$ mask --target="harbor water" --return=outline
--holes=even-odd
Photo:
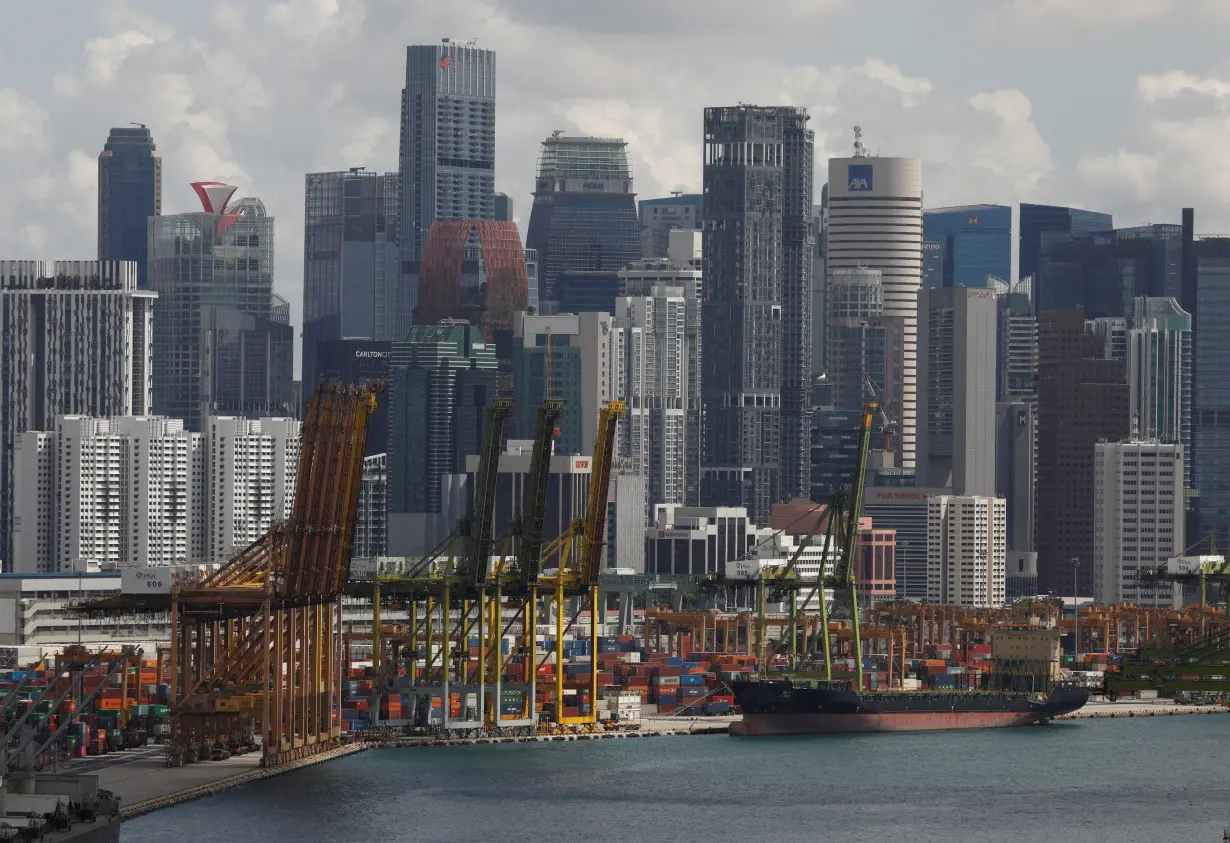
[[[122,826],[123,843],[186,843],[210,839],[241,843],[489,841],[622,840],[879,841],[1007,843],[1024,840],[1133,843],[1219,843],[1230,814],[1230,716],[1214,715],[1059,722],[1043,727],[956,732],[751,739],[709,736],[372,750],[134,819]]]

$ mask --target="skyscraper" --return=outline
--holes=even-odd
[[[386,342],[394,339],[393,322],[400,259],[397,238],[397,173],[383,174],[354,167],[348,171],[306,174],[305,185],[305,214],[302,367],[305,396],[311,397],[321,372],[317,360],[321,343],[358,339]]]
[[[990,204],[973,205],[925,210],[923,215],[924,239],[942,249],[943,264],[941,282],[924,286],[961,287],[989,287],[988,276],[1007,283],[1011,274],[1012,207]]]
[[[908,468],[914,466],[917,404],[917,308],[922,269],[922,171],[919,159],[868,157],[856,130],[855,156],[829,160],[829,220],[826,265],[830,274],[837,269],[862,267],[880,269],[882,277],[885,326],[888,330],[889,370],[894,375],[884,384],[886,413],[898,423],[898,465]]]
[[[1230,546],[1230,437],[1226,434],[1230,426],[1230,332],[1226,328],[1230,323],[1230,238],[1211,237],[1192,240],[1193,289],[1189,299],[1194,303],[1193,324],[1194,365],[1193,392],[1192,483],[1196,491],[1197,520],[1189,542],[1214,534],[1218,549]]]
[[[626,142],[618,138],[568,137],[557,131],[543,142],[538,161],[534,200],[526,235],[526,247],[537,250],[539,262],[539,300],[543,313],[556,312],[551,305],[559,302],[557,279],[564,271],[615,272],[641,256],[640,231]]]
[[[476,326],[455,322],[430,326],[415,326],[404,341],[393,343],[390,364],[390,429],[388,459],[389,507],[393,513],[433,513],[441,510],[441,477],[464,470],[465,456],[477,453],[482,435],[484,409],[496,396],[496,351]]]
[[[149,225],[150,249],[149,285],[160,297],[154,335],[154,412],[183,421],[189,430],[200,430],[206,414],[230,414],[251,417],[293,415],[296,411],[292,396],[294,331],[289,324],[287,303],[273,294],[274,222],[259,199],[245,198],[230,202],[236,187],[210,182],[194,183],[204,211],[151,218]]]
[[[400,182],[399,205],[401,279],[395,304],[394,337],[406,336],[417,302],[417,279],[423,251],[432,222],[438,219],[493,220],[494,214],[495,111],[496,71],[495,52],[445,38],[439,45],[416,45],[407,47],[406,82],[402,92],[399,168]]]
[[[11,547],[12,523],[13,460],[18,436],[28,430],[48,430],[57,415],[130,415],[150,412],[154,293],[137,290],[138,269],[134,262],[60,261],[0,261],[0,406],[0,552],[7,570],[14,570]]]
[[[999,294],[997,298],[999,340],[997,351],[997,400],[1007,402],[1020,401],[1035,402],[1037,393],[1038,359],[1038,330],[1031,298],[1028,293],[1021,292],[1017,290]]]
[[[514,218],[514,206],[512,198],[506,194],[501,192],[494,193],[493,205],[494,211],[493,219],[500,221],[506,221],[511,222]]]
[[[921,419],[917,433],[917,483],[921,486],[951,488],[956,495],[990,496],[995,494],[995,429],[997,309],[996,295],[991,290],[958,286],[920,291],[918,311],[918,391]]]
[[[703,221],[703,195],[677,192],[668,197],[641,200],[638,204],[639,220],[643,230],[647,231],[649,236],[649,257],[667,257],[669,246],[669,234],[672,229],[695,230],[701,228]]]
[[[1094,446],[1100,439],[1117,441],[1129,435],[1129,390],[1123,361],[1105,358],[1105,343],[1090,332],[1081,309],[1043,311],[1041,315],[1038,414],[1037,522],[1038,584],[1040,592],[1070,593],[1073,586],[1073,562],[1077,562],[1077,588],[1081,594],[1091,594],[1094,586]]]
[[[98,161],[98,261],[135,261],[138,266],[138,286],[147,289],[148,218],[161,214],[162,161],[147,127],[142,125],[135,127],[112,128]]]
[[[1156,224],[1131,228],[1081,234],[1065,239],[1056,235],[1048,250],[1042,255],[1038,276],[1039,305],[1042,309],[1082,306],[1088,318],[1121,318],[1132,316],[1134,299],[1138,297],[1177,297],[1181,296],[1182,227],[1174,224]]]
[[[553,445],[555,455],[592,455],[600,408],[611,398],[611,340],[612,318],[609,313],[590,313],[543,316],[514,314],[512,365],[515,387],[513,426],[515,437],[526,440],[534,439],[539,408],[547,398],[563,401],[563,414],[557,425],[560,430]]]
[[[1136,298],[1134,305],[1134,315],[1128,332],[1127,369],[1130,392],[1130,410],[1134,428],[1140,437],[1181,445],[1185,456],[1192,452],[1192,319],[1172,297],[1162,298]],[[1190,459],[1184,459],[1185,488],[1191,488]]]
[[[705,409],[705,429],[702,450],[702,504],[746,507],[756,523],[766,523],[772,505],[810,493],[811,306],[814,241],[811,218],[813,183],[814,132],[807,128],[808,114],[803,108],[738,105],[704,110],[704,260],[702,401]]]
[[[1113,229],[1113,218],[1108,214],[1065,207],[1021,203],[1019,207],[1019,258],[1018,278],[1024,279],[1045,274],[1043,265],[1051,249],[1055,244],[1086,234]],[[1034,301],[1039,311],[1053,307],[1048,298],[1040,295],[1039,286],[1035,285]]]
[[[635,262],[618,274],[622,293],[616,300],[611,349],[613,398],[625,401],[628,409],[619,422],[618,455],[629,462],[633,471],[646,480],[644,516],[648,517],[655,503],[695,505],[699,498],[701,407],[701,339],[700,306],[701,270],[666,259]]]

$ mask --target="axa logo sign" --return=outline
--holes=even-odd
[[[869,191],[873,190],[873,165],[867,164],[852,164],[848,166],[848,191],[852,192],[861,191]]]

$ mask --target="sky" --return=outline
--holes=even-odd
[[[147,123],[164,160],[163,213],[198,209],[189,182],[210,179],[236,184],[239,196],[259,195],[276,220],[275,290],[290,300],[296,325],[302,299],[303,175],[355,166],[395,171],[406,45],[472,39],[497,52],[496,189],[510,194],[524,234],[539,142],[555,130],[626,138],[640,198],[701,189],[702,108],[739,102],[805,106],[816,134],[817,200],[827,157],[850,154],[855,123],[873,155],[921,157],[927,207],[983,202],[1064,204],[1113,213],[1117,226],[1178,221],[1181,206],[1194,206],[1198,234],[1230,234],[1230,62],[1224,48],[1230,29],[1230,2],[1219,0],[621,0],[326,0],[167,2],[163,0],[0,0],[0,259],[87,259],[96,257],[97,158],[111,126]]]

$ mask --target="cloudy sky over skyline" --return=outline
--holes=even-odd
[[[187,3],[152,0],[1,0],[5,24],[0,34],[0,258],[94,258],[96,251],[97,156],[111,126],[146,122],[164,158],[163,213],[195,209],[189,181],[221,179],[262,198],[277,221],[276,286],[298,312],[301,297],[303,174],[357,166],[395,170],[406,44],[470,39],[497,51],[497,189],[511,194],[524,233],[538,143],[554,129],[627,138],[641,198],[700,188],[701,109],[736,101],[806,106],[816,133],[817,197],[826,157],[848,154],[855,122],[873,153],[922,157],[926,205],[1035,201],[1113,212],[1117,225],[1178,221],[1180,206],[1196,207],[1198,233],[1230,233],[1230,168],[1222,165],[1230,124],[1230,61],[1224,56],[1230,8],[1225,0],[783,0],[620,0],[307,0]]]

